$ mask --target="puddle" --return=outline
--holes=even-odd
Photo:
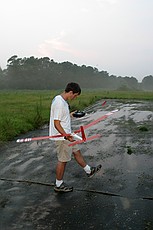
[[[8,160],[11,160],[17,157],[19,154],[17,153],[18,154],[13,154],[8,157]]]
[[[136,112],[129,117],[134,120],[136,122],[149,121],[153,121],[153,112],[147,111],[138,111]]]
[[[32,158],[25,162],[19,166],[17,168],[18,171],[23,172],[26,168],[30,166],[30,164],[36,161],[39,161],[45,157],[41,156],[40,157],[34,158]]]

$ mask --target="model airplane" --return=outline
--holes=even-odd
[[[99,118],[84,126],[80,126],[80,129],[77,130],[72,133],[64,135],[61,134],[53,136],[45,136],[29,138],[22,139],[18,139],[16,142],[20,143],[34,141],[42,140],[46,139],[62,137],[67,136],[72,136],[74,137],[74,141],[72,142],[70,142],[69,146],[73,146],[77,144],[79,144],[96,139],[100,137],[100,135],[98,134],[88,137],[86,137],[84,130],[96,124],[105,119],[109,116],[113,114],[118,111],[117,109],[112,111],[111,111]],[[81,136],[77,135],[77,133],[81,133]]]

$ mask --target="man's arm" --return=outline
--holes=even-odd
[[[63,135],[67,135],[67,133],[66,133],[61,125],[61,121],[59,120],[54,120],[54,125],[56,129],[57,129],[59,133]],[[71,142],[75,141],[74,140],[72,136],[66,136],[66,138],[65,139],[70,141]]]

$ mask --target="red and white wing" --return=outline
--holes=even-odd
[[[97,135],[89,137],[90,138],[86,138],[84,131],[86,129],[96,124],[105,119],[109,116],[113,114],[119,110],[114,110],[112,111],[88,124],[84,126],[80,126],[80,129],[79,129],[75,131],[74,130],[74,134],[70,134],[64,135],[61,134],[53,136],[43,136],[30,138],[18,139],[15,141],[19,143],[26,142],[35,141],[48,139],[52,138],[56,138],[65,136],[69,136],[72,135],[72,136],[76,135],[76,134],[81,132],[82,136],[83,137],[81,137],[77,135],[77,136],[79,140],[76,141],[70,144],[70,146],[81,143],[98,138],[101,136],[97,134]]]

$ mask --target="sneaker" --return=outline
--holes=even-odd
[[[55,184],[54,191],[59,192],[72,192],[73,191],[73,187],[69,187],[63,182],[58,188]]]
[[[91,167],[91,173],[89,175],[87,172],[87,176],[90,178],[98,172],[99,172],[102,166],[101,164],[95,167]]]

